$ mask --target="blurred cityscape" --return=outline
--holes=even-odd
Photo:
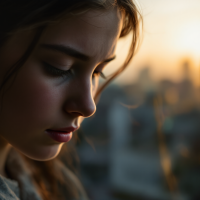
[[[141,70],[136,81],[129,85],[122,86],[111,84],[102,94],[97,107],[97,111],[94,117],[85,120],[78,134],[79,140],[77,144],[77,149],[80,160],[80,178],[91,200],[200,200],[200,194],[200,119],[200,88],[194,86],[190,73],[190,67],[188,63],[184,62],[182,68],[182,80],[178,82],[174,82],[169,79],[154,82],[151,77],[151,68],[147,66]]]

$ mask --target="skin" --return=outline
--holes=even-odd
[[[98,77],[95,72],[101,72],[111,57],[111,61],[115,54],[115,48],[122,26],[122,16],[116,8],[105,11],[95,10],[90,10],[80,15],[67,16],[66,18],[58,22],[50,24],[45,30],[32,54],[18,72],[13,85],[9,89],[1,100],[2,109],[0,113],[0,174],[6,177],[5,168],[5,163],[8,152],[11,146],[30,158],[43,161],[52,159],[56,157],[60,151],[63,144],[55,141],[46,134],[44,130],[51,129],[58,129],[72,126],[79,127],[81,118],[89,117],[95,113],[96,107],[94,100],[94,96],[98,86]],[[34,35],[34,29],[15,32],[0,50],[0,81],[8,69],[24,54]],[[45,47],[44,44],[59,45],[72,48],[86,56],[87,57],[76,57]],[[42,61],[44,61],[62,70],[69,70],[70,74],[66,77],[50,75],[44,68]]]

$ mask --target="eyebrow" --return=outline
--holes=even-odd
[[[79,51],[71,47],[62,45],[54,44],[41,44],[40,46],[43,48],[51,50],[60,52],[65,54],[66,55],[76,58],[83,61],[88,61],[91,57],[82,53]],[[106,63],[111,61],[115,59],[117,57],[115,56],[112,57],[107,59],[102,62],[102,63]]]

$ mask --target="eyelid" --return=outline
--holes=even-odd
[[[94,74],[95,75],[96,73],[98,77],[99,76],[104,79],[108,79],[107,78],[102,71],[94,71],[93,75]]]
[[[66,71],[68,70],[60,69],[59,66],[58,68],[56,64],[50,64],[49,62],[43,61],[42,60],[42,64],[43,64],[50,67],[55,68],[62,71]]]
[[[105,61],[102,62],[102,64],[105,63],[106,64],[111,62],[116,59],[116,56],[114,56],[110,58],[105,60]]]
[[[106,79],[107,79],[107,78],[103,72],[102,71],[107,65],[109,63],[104,62],[106,63],[103,63],[99,64],[95,71],[93,71],[99,74],[101,78]],[[99,70],[100,71],[97,70],[98,68]]]
[[[49,62],[42,61],[42,64],[50,70],[50,73],[56,76],[63,76],[63,77],[69,74],[70,72],[71,74],[71,70],[70,69],[66,70],[63,70],[53,65],[48,63]],[[108,79],[107,78],[102,71],[97,71],[96,69],[93,73],[93,75],[95,75],[99,76],[104,79]]]
[[[45,67],[47,71],[50,75],[56,76],[60,77],[59,76],[64,78],[65,77],[70,74],[71,74],[71,73],[70,69],[66,70],[63,70],[58,68],[53,65],[49,64],[48,62],[42,61],[43,66]]]

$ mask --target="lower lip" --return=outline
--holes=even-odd
[[[67,142],[71,140],[72,136],[72,132],[66,133],[68,132],[62,132],[50,130],[46,130],[46,133],[53,139],[58,142]]]

